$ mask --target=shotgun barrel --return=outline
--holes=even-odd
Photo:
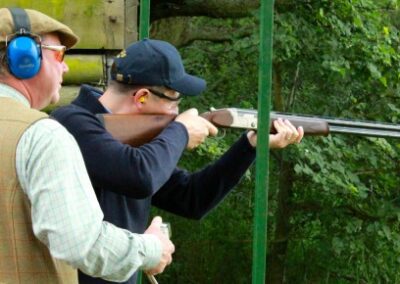
[[[311,119],[309,120],[319,119],[326,122],[329,126],[329,133],[334,134],[350,134],[355,135],[376,137],[389,138],[400,138],[400,125],[396,124],[369,121],[365,121],[346,119],[341,119],[326,117],[322,117],[304,116],[300,116],[305,120]],[[291,114],[286,117],[290,122]],[[281,115],[278,113],[272,113],[278,117]]]

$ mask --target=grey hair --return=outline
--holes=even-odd
[[[0,44],[0,75],[5,75],[9,73],[8,65],[7,60],[6,50],[5,46],[1,46],[1,42]]]

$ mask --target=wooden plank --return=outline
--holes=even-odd
[[[137,0],[44,0],[40,1],[36,0],[1,0],[2,7],[18,7],[35,9],[55,18],[72,28],[76,34],[80,37],[80,41],[75,48],[84,49],[106,49],[113,50],[124,49],[126,42],[131,42],[137,39],[137,28],[136,24],[137,14]]]
[[[138,19],[138,8],[139,4],[138,0],[126,0],[125,5],[126,5],[125,10],[125,48],[133,42],[138,40],[138,25],[137,27]]]

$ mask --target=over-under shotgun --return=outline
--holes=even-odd
[[[331,133],[336,133],[360,135],[366,136],[394,138],[400,138],[400,125],[392,124],[329,118],[318,117],[314,116],[295,115],[284,113],[271,112],[270,116],[271,124],[271,133],[276,133],[272,123],[277,118],[288,119],[295,127],[302,126],[306,135],[313,135],[326,136]],[[97,116],[114,138],[126,144],[133,146],[140,146],[152,140],[176,117],[175,115],[141,114],[98,114]],[[233,108],[225,108],[213,110],[200,115],[205,118],[218,127],[248,129],[257,129],[257,111],[253,110]]]

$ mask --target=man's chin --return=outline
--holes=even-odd
[[[56,93],[56,94],[52,96],[50,103],[51,104],[57,104],[59,102],[60,98],[60,94],[58,93]]]

